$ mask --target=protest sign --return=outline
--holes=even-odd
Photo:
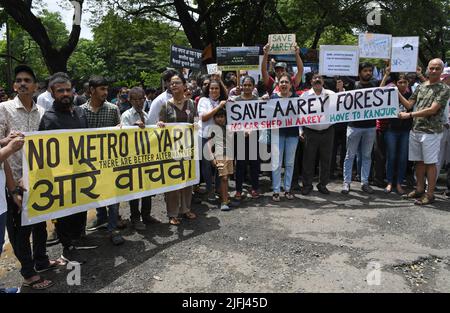
[[[191,124],[167,124],[166,128],[149,127],[141,129],[135,127],[68,130],[59,130],[27,133],[23,150],[24,180],[25,187],[28,191],[24,193],[24,207],[22,215],[22,225],[28,225],[81,212],[95,208],[184,188],[198,183],[199,177],[196,154],[197,137]]]
[[[259,47],[217,47],[217,61],[219,70],[226,71],[249,70],[257,70],[259,66]]]
[[[392,47],[391,68],[391,72],[416,72],[417,64],[418,60],[419,44],[419,37],[392,37]]]
[[[218,71],[218,67],[216,63],[212,64],[207,64],[207,73],[210,75],[216,73]]]
[[[194,49],[176,46],[177,45],[172,45],[171,48],[170,62],[171,66],[182,68],[197,69],[201,69],[202,57],[202,51]]]
[[[338,46],[320,45],[320,56],[319,71],[321,75],[328,76],[358,76],[359,58],[359,47],[355,46]]]
[[[391,45],[392,37],[391,35],[379,34],[366,33],[364,34],[359,34],[359,40],[360,58],[371,58],[390,59],[391,55]]]
[[[296,35],[294,34],[271,34],[268,38],[268,43],[269,43],[271,47],[270,46],[269,54],[275,55],[282,54],[294,54],[295,52],[296,40]]]
[[[298,98],[287,98],[264,100],[228,102],[226,106],[227,112],[227,126],[229,130],[234,131],[274,129],[299,126],[347,122],[362,120],[380,119],[397,117],[398,111],[398,90],[393,87],[379,87],[331,94],[321,97],[315,95]]]

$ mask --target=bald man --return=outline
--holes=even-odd
[[[445,83],[441,81],[440,77],[444,69],[444,62],[440,59],[434,59],[429,62],[427,70],[428,76],[428,80],[418,87],[408,101],[399,93],[400,102],[408,109],[414,109],[411,113],[403,112],[399,113],[399,119],[413,119],[413,126],[410,132],[409,143],[409,160],[415,162],[417,182],[416,189],[405,196],[408,198],[415,198],[415,205],[427,205],[435,201],[434,192],[436,183],[437,171],[436,166],[440,149],[440,144],[443,131],[443,125],[442,120],[445,106],[450,97],[450,88]],[[428,187],[425,194],[425,176],[427,177]]]

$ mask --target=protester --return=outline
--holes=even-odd
[[[74,100],[74,105],[79,106],[83,105],[84,104],[89,100],[90,96],[89,82],[87,82],[83,84],[82,94],[76,96]]]
[[[210,154],[213,158],[212,162],[218,173],[218,177],[220,177],[220,185],[219,190],[221,206],[220,207],[221,211],[230,211],[230,205],[228,189],[228,179],[231,174],[232,176],[234,172],[233,165],[233,154],[227,148],[232,145],[233,139],[233,135],[231,132],[227,132],[226,125],[226,112],[223,108],[214,113],[214,119],[215,125],[209,128],[210,133],[212,138],[209,142],[209,148]]]
[[[148,88],[146,89],[145,90],[145,99],[146,97],[144,104],[144,110],[147,114],[150,110],[150,108],[153,101],[156,97],[156,89],[154,88]]]
[[[84,109],[73,105],[73,100],[72,85],[68,77],[58,76],[50,81],[49,85],[52,95],[55,100],[51,109],[47,110],[40,121],[39,130],[42,131],[48,130],[88,128],[88,123],[85,111]],[[86,262],[86,258],[78,252],[79,249],[91,249],[97,247],[94,245],[76,246],[76,241],[80,240],[84,230],[87,216],[87,212],[81,212],[57,219],[55,227],[59,239],[63,247],[63,252],[61,256],[64,261],[82,264]]]
[[[0,102],[3,102],[8,101],[8,95],[5,91],[4,88],[0,87]]]
[[[216,200],[215,194],[212,186],[213,172],[212,174],[211,162],[207,147],[208,141],[211,139],[209,135],[209,127],[214,124],[214,114],[219,110],[225,107],[227,100],[227,94],[226,90],[220,82],[216,80],[211,80],[209,84],[209,88],[205,90],[205,95],[200,100],[198,105],[199,125],[199,135],[202,139],[202,154],[201,165],[202,175],[206,184],[206,188],[208,193],[208,202],[215,202]],[[215,188],[218,189],[220,184],[219,176],[216,176],[216,184]]]
[[[23,285],[35,289],[45,289],[52,286],[53,282],[42,277],[38,273],[55,267],[61,263],[54,260],[50,260],[46,252],[46,244],[47,236],[46,223],[42,222],[31,225],[22,226],[20,213],[21,209],[13,199],[9,195],[7,198],[7,228],[9,239],[15,254],[21,265],[21,273],[24,279]],[[15,79],[13,87],[18,94],[14,99],[0,104],[0,135],[2,139],[0,145],[5,146],[13,139],[18,136],[17,132],[32,132],[38,130],[41,117],[44,113],[44,109],[34,103],[32,96],[36,89],[36,77],[32,69],[25,65],[19,65],[14,70]],[[8,162],[12,170],[15,183],[19,186],[23,175],[22,152],[18,150],[8,158]],[[31,248],[30,239],[31,234],[33,249]]]
[[[399,112],[399,119],[413,119],[413,124],[409,139],[409,160],[416,162],[416,169],[417,185],[415,190],[405,196],[405,197],[416,199],[415,204],[420,205],[425,205],[435,202],[434,191],[436,182],[438,157],[443,128],[442,117],[444,109],[450,97],[450,88],[439,79],[444,69],[444,62],[440,59],[434,59],[429,62],[427,70],[428,74],[428,80],[418,87],[408,101],[400,92],[399,94],[400,102],[408,109],[413,109],[413,112]],[[425,194],[425,176],[427,177],[428,183],[428,188]]]
[[[257,151],[254,150],[250,151],[250,137],[252,133],[256,133],[258,132],[247,131],[243,132],[237,132],[236,136],[244,136],[244,146],[240,146],[234,151],[237,155],[236,162],[236,188],[235,201],[241,201],[242,197],[243,185],[246,174],[247,163],[249,164],[250,170],[250,177],[252,189],[250,193],[252,198],[255,199],[259,198],[259,179],[260,163]],[[234,99],[235,101],[254,100],[258,100],[258,97],[253,94],[255,87],[255,80],[250,76],[244,76],[242,83],[242,93]],[[237,139],[235,142],[241,145],[242,140]],[[244,149],[244,155],[240,152]]]
[[[179,74],[178,72],[172,69],[168,69],[162,73],[161,78],[164,83],[164,87],[165,91],[160,94],[157,98],[153,100],[152,105],[148,114],[148,125],[155,125],[159,120],[159,114],[162,108],[172,96],[170,88],[170,81],[172,77]]]
[[[17,136],[11,140],[4,146],[0,150],[0,190],[5,190],[6,187],[10,196],[21,210],[22,207],[22,190],[16,186],[11,169],[6,161],[9,156],[23,148],[24,140],[23,134],[17,134]],[[7,203],[6,194],[0,191],[0,257],[3,250],[5,231],[7,216]],[[21,288],[0,288],[0,294],[5,293],[19,293]],[[2,140],[2,144],[6,144],[6,140]]]
[[[376,134],[376,120],[362,120],[364,121],[349,122],[347,129],[347,151],[344,163],[344,168],[343,172],[344,180],[342,191],[343,194],[348,194],[350,191],[350,186],[352,178],[352,171],[354,160],[359,148],[361,149],[361,190],[369,194],[373,193],[373,189],[369,185],[369,178],[371,166],[371,155],[375,140]],[[369,63],[362,63],[359,67],[359,76],[360,80],[355,84],[355,89],[363,89],[377,87],[378,83],[372,80],[373,70],[373,65]]]
[[[118,95],[118,101],[117,99],[116,105],[118,106],[120,113],[121,114],[130,109],[132,106],[129,100],[129,91],[128,87],[122,87]]]
[[[281,75],[287,73],[287,64],[283,62],[276,63],[274,67],[276,75],[276,79],[273,79],[269,74],[267,68],[268,59],[270,48],[270,44],[266,44],[263,49],[264,53],[263,59],[261,65],[261,69],[262,79],[267,90],[269,94],[279,91],[279,82]],[[291,83],[295,91],[300,84],[303,74],[304,69],[302,60],[300,56],[300,49],[296,44],[295,49],[295,55],[297,68],[298,70],[294,77],[290,77]]]
[[[165,127],[165,123],[188,123],[193,124],[197,113],[194,103],[191,99],[187,99],[184,94],[186,82],[185,78],[181,75],[177,74],[172,76],[169,82],[172,98],[167,101],[165,105],[161,108],[157,125],[159,127]],[[189,186],[178,190],[165,193],[166,206],[170,225],[179,225],[181,222],[180,217],[188,219],[195,219],[196,215],[191,211],[191,207],[193,187]]]
[[[320,171],[319,178],[319,182],[317,186],[318,191],[323,194],[328,194],[330,193],[326,186],[328,184],[330,177],[331,155],[333,147],[334,135],[334,125],[330,124],[323,124],[319,125],[306,125],[300,129],[300,137],[304,140],[303,163],[303,184],[302,195],[308,195],[313,189],[312,183],[316,166],[317,154],[319,158],[319,167]],[[312,89],[302,94],[302,97],[317,96],[323,97],[334,93],[333,91],[323,88],[324,82],[322,76],[315,72],[311,80]],[[329,102],[325,103],[329,105]]]
[[[442,117],[443,129],[443,133],[440,145],[440,152],[438,157],[437,170],[437,175],[436,180],[438,179],[440,172],[442,168],[446,169],[447,164],[450,160],[450,125],[449,127],[450,121],[450,100],[446,105],[444,109]],[[441,76],[441,81],[450,86],[450,69],[448,66],[446,69],[445,67]],[[450,169],[447,173],[447,188],[450,188]]]
[[[89,80],[88,85],[90,97],[81,107],[83,109],[87,119],[89,128],[113,127],[120,124],[120,113],[119,108],[115,105],[106,101],[108,93],[108,83],[105,78],[98,76],[92,76]],[[119,245],[124,243],[124,239],[117,230],[118,215],[119,209],[119,203],[118,203],[107,206],[108,214],[105,206],[96,209],[97,213],[96,219],[87,227],[87,230],[91,231],[99,229],[103,227],[107,228],[111,242],[115,245]]]
[[[387,185],[383,192],[387,193],[391,193],[394,183],[394,176],[396,179],[396,190],[399,195],[403,195],[405,192],[402,186],[402,184],[406,174],[406,169],[408,161],[408,149],[409,133],[412,126],[412,120],[404,120],[396,118],[387,120],[387,127],[384,135],[386,144],[387,158],[386,174],[387,178]],[[390,67],[387,67],[382,81],[379,87],[383,87],[385,86],[389,76],[394,76],[393,81],[394,86],[398,87],[398,92],[402,94],[407,100],[411,95],[408,85],[407,74],[401,74],[395,75],[391,74]],[[399,108],[401,112],[410,112],[400,103]]]
[[[291,190],[292,177],[294,168],[295,154],[299,138],[299,127],[290,127],[288,128],[282,128],[276,131],[272,131],[271,138],[271,143],[272,149],[271,153],[272,157],[272,169],[273,201],[280,202],[281,172],[283,161],[285,165],[284,182],[284,187],[285,197],[289,200],[293,200],[294,196]],[[279,91],[273,93],[270,99],[289,98],[298,97],[292,90],[291,78],[289,74],[285,73],[280,75],[278,85],[279,83]]]
[[[50,81],[60,76],[69,78],[67,74],[63,72],[57,72],[49,77],[46,81],[46,91],[38,96],[37,101],[37,105],[41,107],[46,111],[49,109],[51,109],[54,101],[49,85],[48,85]]]

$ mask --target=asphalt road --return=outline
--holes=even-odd
[[[294,201],[271,202],[270,182],[266,176],[263,185],[264,197],[257,200],[246,199],[240,207],[229,212],[222,212],[214,206],[204,203],[194,206],[194,211],[200,216],[194,221],[183,221],[181,226],[169,226],[162,195],[154,197],[152,215],[164,221],[139,233],[130,228],[123,231],[126,241],[123,246],[113,247],[106,237],[106,232],[98,231],[87,235],[101,246],[95,250],[83,251],[90,261],[81,267],[81,285],[67,285],[67,278],[72,272],[64,267],[46,274],[46,278],[55,279],[56,285],[47,292],[119,292],[123,293],[144,292],[216,292],[220,293],[241,292],[450,292],[450,201],[440,194],[435,203],[425,207],[414,206],[412,201],[404,200],[394,193],[386,195],[378,187],[372,196],[360,192],[358,183],[352,183],[352,192],[347,196],[340,194],[341,181],[330,184],[331,195],[325,196],[315,191],[308,196],[297,195]],[[0,260],[0,276],[3,286],[17,286],[21,284],[17,261],[7,251]],[[48,248],[49,255],[54,258],[61,254],[61,245]],[[126,216],[129,209],[122,203],[121,213]]]

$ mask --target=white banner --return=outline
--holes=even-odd
[[[393,37],[392,42],[391,72],[416,72],[418,59],[419,45],[419,37]]]
[[[360,58],[371,58],[390,59],[391,55],[391,47],[392,35],[380,34],[365,33],[359,35],[359,40]]]
[[[388,118],[396,118],[399,112],[398,89],[394,87],[381,87],[343,92],[321,97],[313,95],[308,97],[271,99],[266,101],[261,100],[228,102],[226,106],[227,112],[227,128],[232,131],[276,129],[277,128],[296,127],[305,125],[324,124]]]

